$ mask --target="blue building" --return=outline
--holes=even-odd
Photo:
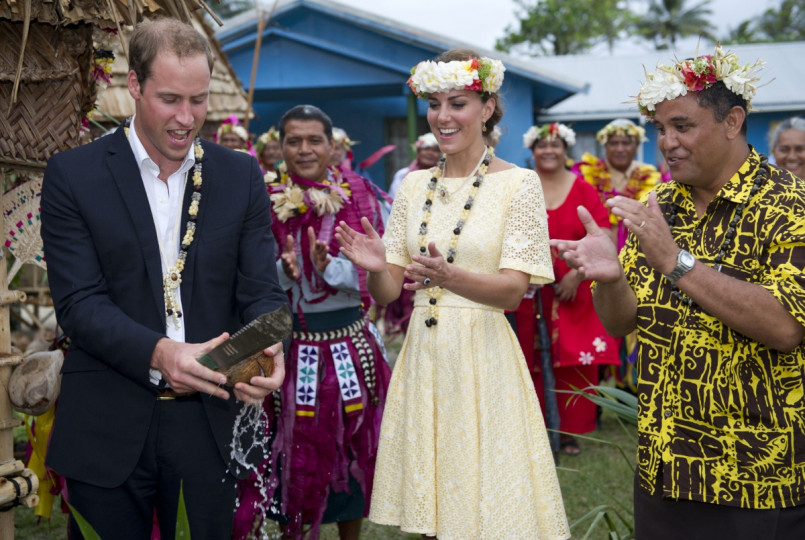
[[[500,127],[504,133],[496,153],[504,159],[523,164],[522,134],[533,124],[536,113],[550,107],[584,88],[584,84],[574,77],[559,75],[534,62],[521,60],[432,34],[337,3],[324,0],[287,0],[279,2],[260,35],[259,60],[255,71],[253,109],[257,117],[250,122],[250,131],[259,134],[276,123],[284,111],[297,104],[308,103],[318,106],[330,115],[335,125],[345,129],[351,139],[361,142],[353,150],[358,163],[384,145],[395,144],[397,148],[367,171],[380,186],[387,186],[394,171],[410,162],[410,144],[418,135],[429,131],[425,118],[428,103],[414,98],[406,83],[413,65],[450,48],[473,48],[481,55],[501,59],[507,67],[502,93],[505,114]],[[229,20],[216,35],[238,78],[246,84],[251,80],[261,12],[251,11]]]
[[[623,56],[581,55],[546,57],[533,60],[542,67],[582,79],[590,84],[586,89],[538,114],[539,123],[558,121],[571,125],[577,134],[577,142],[573,150],[573,157],[579,158],[584,151],[603,157],[603,151],[595,140],[595,133],[614,118],[627,118],[645,125],[649,142],[643,145],[637,159],[654,164],[661,163],[662,157],[657,148],[656,130],[641,117],[634,99],[645,79],[644,68],[651,73],[658,64],[670,65],[676,59],[694,57],[696,50],[680,50],[662,51]],[[805,62],[805,41],[746,45],[723,45],[724,50],[736,53],[741,63],[753,63],[760,59],[766,63],[761,73],[761,86],[752,102],[752,110],[748,117],[748,141],[760,152],[769,155],[768,134],[781,120],[791,116],[805,114]],[[715,46],[701,44],[699,54],[711,54]]]

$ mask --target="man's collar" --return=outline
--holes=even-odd
[[[758,171],[760,164],[760,156],[750,144],[749,146],[750,151],[748,156],[739,169],[735,172],[721,189],[717,196],[731,201],[737,203],[747,202],[753,184],[754,178]]]
[[[157,176],[159,176],[159,167],[156,163],[150,156],[144,147],[135,129],[135,116],[131,117],[127,125],[129,131],[128,138],[131,149],[141,172],[145,166]],[[193,167],[195,163],[194,147],[192,144],[182,163],[175,173],[183,173]]]

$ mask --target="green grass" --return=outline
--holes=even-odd
[[[580,538],[599,539],[610,538],[610,529],[601,518],[590,531],[595,515],[579,521],[593,510],[605,504],[608,518],[614,523],[619,538],[623,538],[630,531],[619,519],[633,523],[632,488],[636,441],[636,429],[632,426],[624,427],[612,412],[604,411],[600,429],[578,439],[582,450],[578,456],[561,455],[558,471],[565,507],[572,530],[573,538]],[[15,538],[29,540],[66,540],[67,517],[54,507],[52,520],[39,522],[31,509],[17,509],[15,517],[16,533]],[[404,533],[395,527],[383,526],[364,520],[361,536],[362,540],[408,540],[422,538],[417,534]],[[338,540],[338,533],[336,524],[323,525],[320,539],[325,540]],[[403,340],[398,339],[386,345],[392,366]],[[274,524],[268,523],[267,532],[271,533],[276,531]]]
[[[561,456],[558,472],[566,510],[571,525],[599,505],[607,505],[618,512],[631,523],[632,519],[632,493],[633,465],[635,453],[634,428],[630,427],[624,430],[612,413],[605,412],[602,418],[602,428],[587,436],[606,442],[584,439],[579,439],[582,452],[577,456]],[[38,523],[32,509],[18,508],[15,512],[16,538],[28,540],[65,540],[67,518],[55,507],[50,521]],[[404,533],[393,527],[381,526],[365,520],[362,532],[362,540],[406,540],[422,538],[418,535]],[[323,525],[321,540],[336,540],[338,536],[336,524]],[[600,522],[588,538],[595,539],[608,538],[609,530]],[[572,529],[574,538],[583,538],[591,522],[590,518]],[[625,535],[628,529],[622,523],[616,523],[619,535]],[[612,519],[617,520],[613,513]]]

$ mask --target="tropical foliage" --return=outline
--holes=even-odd
[[[516,0],[519,10],[519,28],[507,27],[505,36],[496,42],[496,48],[501,51],[518,52],[534,56],[576,54],[585,52],[599,43],[607,43],[611,49],[632,22],[632,15],[624,0],[544,0],[538,1]]]
[[[700,36],[715,41],[716,37],[713,32],[713,27],[709,21],[713,11],[709,8],[710,0],[705,0],[693,5],[686,0],[650,0],[648,13],[638,19],[635,27],[637,34],[651,40],[657,50],[673,48],[679,38]]]
[[[747,43],[770,42],[781,42],[805,40],[805,0],[783,0],[778,8],[769,8],[759,17],[746,20],[730,31],[729,36],[725,39],[725,43]]]

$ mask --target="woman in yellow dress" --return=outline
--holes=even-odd
[[[503,115],[497,93],[503,80],[504,64],[467,50],[453,50],[417,65],[408,83],[418,97],[429,101],[428,121],[444,155],[436,167],[412,172],[404,180],[393,205],[385,236],[381,239],[365,220],[362,233],[343,224],[336,230],[344,255],[369,271],[368,287],[377,302],[384,305],[398,297],[405,277],[413,282],[404,287],[416,291],[412,319],[392,376],[383,419],[369,520],[439,539],[565,539],[570,535],[554,464],[533,383],[515,335],[503,314],[505,309],[515,309],[530,283],[545,284],[553,280],[544,200],[537,175],[495,157],[493,149],[484,145],[483,134],[491,131]]]

